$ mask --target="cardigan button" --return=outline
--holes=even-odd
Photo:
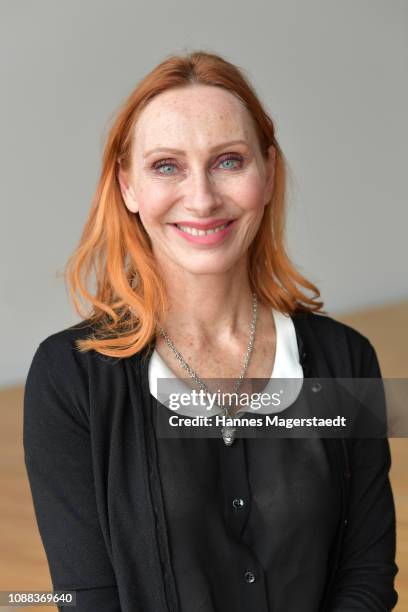
[[[234,509],[240,509],[244,507],[245,503],[243,499],[241,498],[235,498],[232,502]]]
[[[320,383],[319,382],[315,382],[311,387],[311,390],[315,393],[319,392],[320,391],[322,387]]]
[[[344,525],[346,526],[348,524],[348,520],[346,519],[344,519]]]
[[[255,574],[252,571],[248,570],[247,570],[244,575],[245,579],[247,583],[251,583],[255,582],[256,578]]]

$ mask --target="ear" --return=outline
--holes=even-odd
[[[137,213],[139,209],[139,206],[133,189],[129,181],[127,173],[126,173],[119,164],[118,176],[118,180],[122,196],[126,206],[130,212]]]
[[[270,145],[268,149],[268,158],[265,162],[266,175],[264,204],[265,206],[269,203],[273,193],[274,185],[275,172],[276,154],[276,150],[274,145]]]

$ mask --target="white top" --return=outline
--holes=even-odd
[[[278,406],[271,405],[263,406],[256,410],[249,409],[248,406],[241,408],[236,414],[245,411],[256,417],[255,413],[267,414],[280,412],[293,403],[299,394],[303,383],[303,370],[299,360],[299,354],[294,324],[291,318],[277,310],[272,309],[276,332],[276,345],[274,365],[270,378],[288,379],[281,384],[279,390],[283,391],[280,395],[281,401]],[[148,372],[150,393],[164,405],[168,405],[168,393],[191,393],[191,389],[168,367],[155,349],[150,358]],[[190,416],[205,415],[210,417],[223,412],[221,407],[214,405],[209,411],[205,407],[189,406],[180,406],[174,413]],[[268,383],[261,393],[277,393],[277,385],[276,380],[274,384]],[[160,388],[158,392],[158,379],[174,379],[167,383],[163,380],[159,381]],[[186,378],[190,375],[186,371]]]

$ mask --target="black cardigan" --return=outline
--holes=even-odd
[[[47,556],[54,590],[75,590],[77,594],[76,610],[106,612],[179,612],[170,558],[152,429],[149,425],[150,393],[148,381],[148,360],[152,346],[128,359],[108,358],[93,351],[82,354],[75,348],[74,339],[87,336],[92,330],[86,322],[53,334],[41,342],[32,361],[25,386],[23,439],[26,465],[38,526]],[[398,600],[393,581],[398,569],[395,563],[395,510],[388,474],[391,462],[388,439],[326,439],[325,444],[329,459],[336,468],[342,504],[336,544],[331,552],[330,568],[324,601],[319,612],[391,611]],[[292,316],[305,377],[336,378],[376,378],[381,376],[376,354],[370,342],[358,332],[328,316],[300,313]]]

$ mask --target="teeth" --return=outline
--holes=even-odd
[[[223,225],[207,230],[200,230],[196,228],[183,226],[179,225],[176,224],[179,229],[189,234],[197,236],[203,236],[218,232],[219,231],[226,228],[229,222],[228,222]]]

